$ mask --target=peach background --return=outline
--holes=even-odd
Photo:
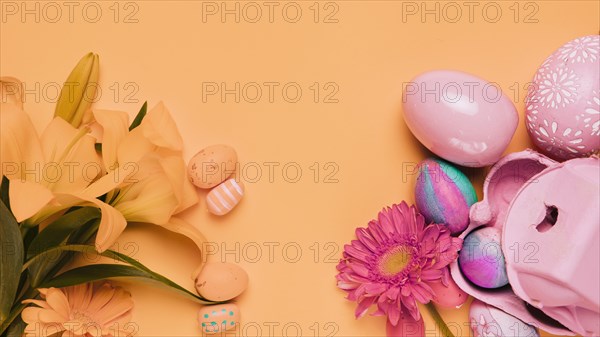
[[[136,3],[138,24],[121,22],[133,8],[120,3],[119,23],[114,22],[113,2],[98,2],[103,14],[97,23],[84,22],[80,9],[75,8],[73,24],[69,22],[66,10],[56,24],[31,16],[8,15],[2,18],[0,61],[1,74],[21,78],[31,91],[39,81],[42,98],[29,93],[26,106],[41,130],[53,113],[53,83],[61,83],[78,59],[88,50],[101,54],[102,96],[96,107],[124,110],[135,114],[145,99],[152,105],[163,99],[175,117],[186,144],[186,160],[202,147],[220,142],[236,147],[243,166],[255,161],[262,169],[262,178],[253,183],[246,180],[247,196],[233,213],[220,219],[209,215],[203,202],[185,215],[188,220],[201,228],[211,242],[224,243],[229,250],[240,244],[240,252],[210,256],[210,260],[238,261],[252,277],[249,289],[239,299],[246,335],[256,335],[255,325],[262,327],[261,336],[281,336],[287,323],[287,335],[295,335],[294,324],[301,327],[303,336],[325,336],[335,331],[336,336],[384,336],[384,318],[367,317],[357,321],[353,318],[354,306],[334,284],[335,265],[344,244],[353,238],[355,226],[364,226],[383,206],[403,200],[413,203],[413,178],[404,168],[428,156],[402,122],[401,107],[401,85],[422,71],[443,68],[464,70],[500,84],[522,113],[526,85],[539,64],[554,50],[569,39],[599,32],[599,5],[598,1],[536,1],[538,23],[522,22],[532,9],[521,6],[517,24],[509,2],[496,2],[504,12],[498,23],[486,23],[478,5],[470,23],[465,5],[461,19],[453,24],[427,15],[425,23],[415,14],[403,22],[401,1],[338,1],[337,23],[314,23],[313,1],[296,1],[304,13],[297,23],[286,23],[276,7],[273,24],[269,22],[265,6],[259,23],[235,22],[230,15],[225,24],[215,15],[202,22],[202,1],[143,1]],[[131,227],[120,240],[120,249],[191,289],[193,284],[188,275],[202,261],[192,242],[152,226]],[[139,327],[138,336],[199,336],[196,316],[199,306],[179,295],[138,282],[125,281],[136,301],[134,321]],[[266,88],[259,103],[234,102],[231,94],[223,104],[215,95],[202,102],[202,82],[248,83],[249,82],[298,82],[304,94],[298,103],[286,103],[278,92],[273,103],[268,102]],[[338,103],[314,103],[310,84],[334,82],[339,86]],[[468,336],[466,309],[458,311],[443,310],[443,317],[462,329],[458,335]],[[285,181],[281,168],[291,161],[299,164],[304,174],[296,184]],[[508,151],[519,151],[530,145],[522,121]],[[328,161],[337,164],[336,183],[323,183]],[[293,247],[285,254],[282,249],[287,242],[301,247],[302,255],[297,264],[285,261],[295,256]],[[469,174],[480,191],[483,170],[469,170]],[[248,243],[262,246],[262,256],[254,263],[255,249],[242,250]],[[265,162],[280,162],[271,182]],[[321,167],[319,182],[315,183],[311,166],[316,161]],[[280,243],[269,260],[268,242]],[[321,21],[332,8],[321,2]],[[135,88],[139,89],[130,102],[123,97]],[[247,179],[253,179],[252,166],[247,166]],[[425,313],[428,329],[434,325]],[[115,98],[115,82],[121,89]]]

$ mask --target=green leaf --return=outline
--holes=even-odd
[[[0,326],[2,326],[9,315],[15,299],[22,270],[24,252],[22,239],[18,223],[3,201],[0,201],[0,281]]]
[[[92,281],[115,277],[139,277],[155,281],[163,284],[182,293],[203,304],[212,304],[221,303],[208,300],[191,292],[167,278],[151,270],[139,262],[126,255],[113,251],[108,250],[102,253],[98,253],[92,245],[64,245],[63,246],[55,247],[37,255],[26,262],[23,268],[26,269],[32,264],[59,252],[78,252],[86,254],[94,253],[106,257],[128,264],[130,266],[116,265],[91,265],[73,269],[59,275],[50,280],[43,283],[40,287],[61,287],[74,285]],[[97,266],[100,266],[98,270],[94,271]]]
[[[6,335],[6,337],[21,337],[26,327],[26,325],[23,321],[19,315],[13,322],[8,329]]]
[[[93,207],[82,207],[65,214],[47,226],[44,230],[40,231],[36,238],[32,242],[27,252],[27,256],[30,257],[35,255],[39,252],[43,252],[52,247],[57,246],[64,242],[73,232],[91,221],[100,218],[100,209]]]
[[[147,102],[144,102],[144,103],[140,110],[133,121],[129,128],[129,132],[130,131],[134,129],[141,124],[141,123],[147,112]]]
[[[2,176],[2,181],[0,185],[0,200],[2,200],[7,208],[8,209],[10,210],[9,193],[9,181],[7,177],[6,176]]]
[[[89,223],[93,222],[97,222],[101,212],[97,208],[91,207],[83,207],[69,212],[50,224],[36,236],[29,246],[26,257],[30,258],[40,252],[46,251],[50,248],[62,244],[75,231]],[[32,286],[37,287],[50,273],[54,270],[58,271],[70,260],[70,256],[67,256],[61,252],[31,265],[28,269]]]
[[[42,285],[43,288],[52,287],[62,288],[79,284],[91,282],[108,278],[123,277],[146,277],[147,274],[137,269],[127,265],[107,264],[93,264],[69,270],[59,275],[50,281],[46,282]]]

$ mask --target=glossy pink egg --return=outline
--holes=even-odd
[[[592,152],[600,150],[600,39],[598,35],[591,35],[578,38],[566,43],[545,60],[535,74],[526,102],[526,126],[532,141],[547,155],[558,160],[564,160],[572,158],[588,156]]]
[[[462,166],[479,167],[490,165],[498,161],[507,147],[516,129],[519,118],[514,104],[503,93],[498,84],[488,82],[475,76],[458,71],[441,70],[423,73],[404,85],[403,100],[404,119],[410,130],[423,145],[442,158]]]
[[[431,287],[435,294],[433,301],[438,305],[448,308],[457,308],[463,305],[467,300],[469,296],[466,292],[459,288],[452,278],[449,278],[447,286],[440,281],[428,282],[428,285]]]

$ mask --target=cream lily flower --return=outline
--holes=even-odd
[[[11,210],[19,223],[27,219],[26,225],[38,224],[52,215],[76,204],[91,204],[102,208],[99,202],[80,193],[94,181],[102,170],[100,159],[94,149],[95,139],[87,134],[87,129],[77,130],[61,118],[54,118],[39,137],[29,116],[22,108],[23,103],[17,95],[13,95],[11,100],[3,100],[0,113],[0,130],[1,142],[0,161],[2,172],[10,181],[9,195],[11,203]],[[3,81],[2,90],[7,89]]]
[[[126,113],[117,111],[97,110],[93,112],[96,121],[102,130],[102,158],[104,166],[108,168],[107,174],[85,190],[88,195],[100,195],[107,193],[106,202],[124,216],[127,221],[151,223],[169,228],[169,224],[173,216],[198,202],[196,191],[187,178],[185,162],[182,157],[183,142],[174,122],[164,104],[160,103],[149,111],[140,125],[132,131],[128,131],[129,120]],[[97,249],[103,250],[112,244],[121,232],[120,227],[114,227],[110,222],[106,228],[100,228],[96,242]],[[195,242],[199,239],[191,237]]]
[[[113,111],[94,111],[94,117],[102,132],[102,158],[98,157],[94,147],[96,139],[88,134],[88,128],[77,129],[57,116],[39,138],[29,118],[16,99],[17,103],[3,104],[1,116],[2,171],[11,181],[9,193],[12,210],[18,222],[26,221],[26,225],[36,225],[52,215],[74,206],[92,206],[101,209],[101,218],[96,239],[96,249],[101,252],[109,248],[123,231],[128,221],[152,223],[188,236],[200,246],[204,238],[196,228],[179,220],[173,225],[172,216],[199,202],[196,191],[187,178],[185,162],[182,157],[183,142],[174,122],[165,106],[161,103],[149,111],[141,124],[132,131],[128,130],[129,121],[126,113]],[[89,174],[90,167],[98,168],[93,175]],[[97,198],[104,196],[103,201]]]

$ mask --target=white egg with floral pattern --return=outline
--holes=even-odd
[[[199,321],[202,332],[206,334],[214,334],[236,328],[240,323],[240,313],[238,305],[229,303],[231,304],[224,304],[208,306],[203,307],[199,312]]]

